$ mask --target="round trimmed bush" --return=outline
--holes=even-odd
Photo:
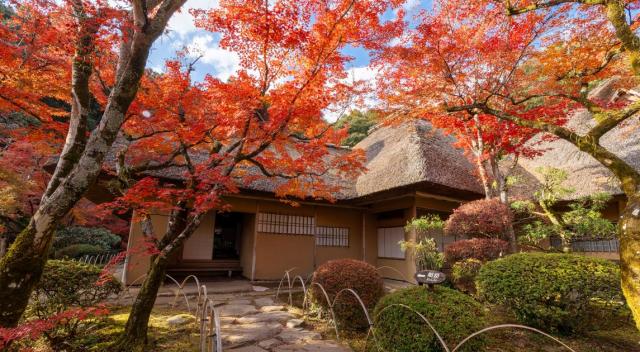
[[[496,259],[503,255],[508,250],[508,242],[500,239],[478,238],[472,238],[474,239],[456,241],[445,248],[445,258],[449,263],[453,263],[467,259],[476,259],[482,261],[487,261]]]
[[[601,259],[577,255],[552,253],[522,253],[508,256],[486,264],[481,268],[476,280],[478,294],[489,302],[503,305],[512,311],[521,323],[549,331],[567,334],[582,330],[593,323],[589,319],[597,311],[602,311],[603,303],[619,302],[623,301],[620,285],[620,272],[617,264]]]
[[[505,237],[509,230],[513,220],[513,216],[509,207],[496,198],[476,200],[466,203],[455,209],[453,213],[448,219],[445,224],[444,230],[446,235],[450,236],[483,237]]]
[[[365,262],[352,259],[339,259],[329,261],[318,267],[313,276],[311,294],[313,301],[324,309],[328,309],[327,301],[322,291],[313,283],[317,283],[323,286],[332,302],[336,296],[343,289],[351,289],[357,293],[368,310],[372,309],[384,294],[382,277],[373,266]],[[368,328],[368,323],[360,305],[356,298],[349,292],[342,292],[338,298],[334,307],[337,322],[341,328],[354,329]]]
[[[427,352],[444,350],[435,335],[425,322],[415,313],[403,307],[397,306],[390,307],[383,311],[386,307],[396,304],[402,304],[410,307],[426,317],[447,344],[451,348],[471,334],[485,327],[486,323],[482,306],[471,297],[453,289],[437,286],[432,290],[419,286],[399,290],[382,298],[374,310],[375,324],[375,336],[381,350],[388,351],[423,351]],[[483,344],[484,340],[480,336],[472,339],[462,347],[461,351],[478,351]]]
[[[452,267],[451,278],[454,287],[461,291],[468,293],[476,293],[475,280],[483,263],[479,260],[470,258],[455,263]]]

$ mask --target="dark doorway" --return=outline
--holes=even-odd
[[[243,216],[241,213],[228,212],[216,214],[214,233],[213,255],[213,259],[240,259],[240,238],[242,231]]]

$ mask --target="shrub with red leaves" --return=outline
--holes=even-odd
[[[74,308],[58,313],[42,319],[33,319],[25,322],[14,328],[0,328],[0,349],[8,348],[12,343],[26,339],[31,340],[36,340],[44,334],[70,322],[71,321],[78,322],[92,318],[104,316],[110,312],[103,306],[83,308]]]
[[[331,301],[337,300],[333,310],[340,328],[359,329],[368,327],[368,323],[360,304],[355,297],[349,291],[343,291],[336,300],[336,296],[341,290],[351,289],[357,293],[368,310],[373,309],[384,293],[382,277],[373,266],[365,262],[352,259],[340,259],[330,261],[320,266],[314,273],[311,292],[313,301],[325,309],[328,309],[328,303],[322,291],[314,283],[322,285]]]
[[[501,238],[505,237],[513,220],[513,216],[508,206],[502,203],[496,198],[478,200],[466,203],[455,209],[453,213],[446,222],[444,230],[447,236],[486,237],[496,237]]]
[[[467,259],[476,259],[484,262],[496,259],[503,255],[508,250],[508,242],[500,239],[476,238],[472,238],[474,239],[457,241],[449,245],[445,250],[445,258],[447,262],[452,263]]]

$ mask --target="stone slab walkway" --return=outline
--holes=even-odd
[[[275,303],[271,297],[244,297],[228,300],[222,305],[218,307],[221,318],[221,331],[224,351],[235,352],[263,352],[267,351],[278,352],[282,351],[297,352],[351,352],[352,350],[334,341],[323,339],[319,333],[306,329],[301,316],[286,310],[285,306]]]

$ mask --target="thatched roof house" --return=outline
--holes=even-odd
[[[248,183],[239,180],[242,192],[226,197],[232,212],[211,213],[184,245],[181,253],[172,259],[169,272],[209,272],[213,271],[238,272],[252,280],[279,280],[285,270],[295,267],[295,273],[305,277],[323,262],[338,258],[356,258],[386,269],[380,273],[387,277],[412,281],[415,270],[415,262],[401,250],[398,241],[414,238],[415,233],[405,233],[404,226],[412,218],[427,214],[436,214],[445,217],[462,202],[483,197],[482,188],[476,176],[476,170],[461,150],[453,146],[453,139],[434,129],[426,121],[412,121],[401,124],[376,126],[370,135],[355,146],[365,151],[367,172],[354,179],[342,179],[330,174],[324,176],[327,183],[342,186],[333,203],[309,199],[301,200],[298,207],[287,206],[274,197],[273,192],[281,180],[264,178]],[[521,160],[517,171],[524,180],[512,190],[519,197],[529,197],[540,184],[540,175],[534,170],[539,166],[552,166],[566,169],[570,174],[568,184],[576,189],[575,197],[603,190],[619,195],[620,189],[610,182],[611,174],[596,161],[563,140],[544,141],[540,144],[546,153],[532,160]],[[638,143],[638,121],[634,120],[613,130],[602,139],[603,144],[634,165],[640,168],[640,147]],[[127,259],[124,281],[130,283],[146,271],[148,260],[134,256]],[[567,127],[583,133],[593,121],[585,111],[577,111]],[[135,247],[141,242],[142,232],[138,224],[133,224],[128,247]],[[435,240],[441,249],[458,238],[441,236]],[[154,226],[166,227],[167,217],[160,214],[153,216]],[[592,94],[619,98],[619,93],[601,88]],[[179,178],[180,170],[165,170],[161,177]],[[346,149],[331,146],[330,153],[346,153]],[[258,172],[247,165],[241,172],[252,175]]]

